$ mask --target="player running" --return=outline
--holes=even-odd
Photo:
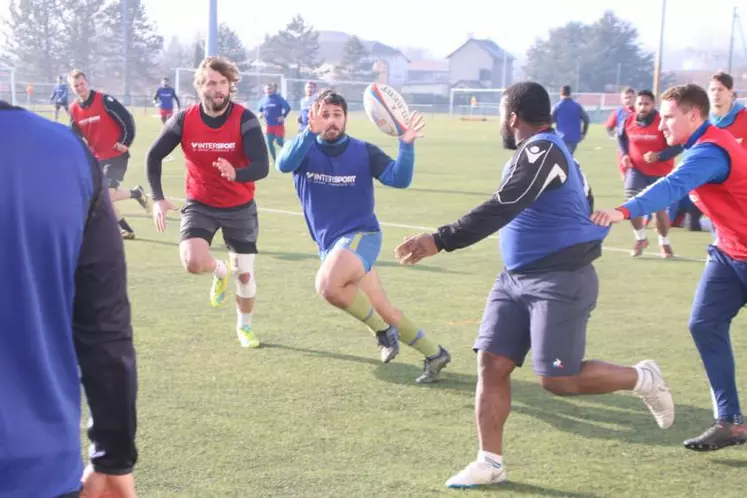
[[[476,414],[480,449],[477,459],[446,482],[447,487],[464,488],[504,482],[507,476],[503,460],[503,431],[511,406],[510,374],[521,365],[531,347],[534,371],[539,377],[541,386],[555,395],[601,394],[624,390],[631,391],[642,398],[661,428],[668,428],[674,422],[674,406],[671,394],[656,362],[645,360],[632,367],[585,359],[586,326],[599,294],[599,282],[593,263],[601,254],[601,245],[609,230],[594,225],[589,219],[593,201],[583,173],[560,136],[552,128],[550,96],[540,84],[522,81],[505,90],[501,106],[501,129],[505,148],[517,151],[504,169],[502,184],[492,197],[454,223],[440,227],[435,234],[424,234],[409,238],[394,250],[397,257],[403,264],[413,264],[440,251],[452,251],[470,246],[499,230],[501,256],[506,269],[498,275],[488,299],[474,348],[477,352],[478,380],[476,391]]]
[[[278,93],[276,84],[267,84],[265,87],[265,96],[258,102],[258,111],[260,115],[266,122],[266,126],[265,135],[268,148],[274,162],[276,158],[275,142],[281,149],[285,143],[285,120],[291,110],[289,103]]]
[[[52,95],[50,97],[50,101],[54,102],[55,105],[54,116],[55,121],[58,121],[60,109],[63,109],[68,116],[70,115],[68,108],[68,86],[63,76],[59,76],[57,85],[55,85]]]
[[[432,383],[450,360],[449,352],[429,338],[422,329],[392,305],[385,294],[374,266],[381,250],[382,234],[374,209],[374,178],[388,186],[405,189],[411,183],[414,165],[414,143],[424,125],[421,115],[412,113],[408,129],[401,138],[397,160],[393,160],[377,147],[346,135],[347,103],[342,95],[329,90],[319,96],[310,113],[309,124],[280,154],[276,166],[282,173],[292,173],[296,190],[301,203],[309,231],[318,248],[322,262],[316,277],[316,291],[330,304],[343,310],[370,328],[377,338],[382,362],[389,363],[399,352],[398,338],[425,356],[424,373],[416,379],[417,383]]]
[[[180,102],[174,88],[170,84],[169,78],[165,77],[162,80],[161,86],[155,92],[153,99],[154,104],[159,108],[159,112],[162,123],[165,124],[170,117],[174,114],[174,104],[179,108],[181,107]]]
[[[70,107],[71,126],[74,131],[85,140],[92,153],[101,164],[107,181],[111,200],[119,223],[121,236],[125,239],[133,239],[136,234],[119,210],[116,203],[128,199],[134,199],[147,213],[150,207],[143,188],[139,185],[128,191],[120,187],[126,173],[130,156],[129,149],[135,137],[135,124],[132,116],[122,104],[112,96],[92,90],[89,85],[85,74],[79,70],[73,70],[69,76],[69,82],[78,98]]]
[[[604,125],[610,137],[616,140],[629,114],[633,113],[635,109],[634,105],[636,97],[636,91],[631,87],[627,87],[620,93],[621,102],[621,106],[611,112],[607,120]],[[622,163],[622,156],[618,147],[618,164],[621,176],[624,181],[625,176],[625,169]]]
[[[655,212],[688,195],[700,210],[711,219],[716,229],[716,240],[708,249],[707,262],[696,291],[689,322],[689,328],[705,368],[713,395],[715,423],[700,435],[684,442],[686,448],[698,451],[710,451],[747,442],[747,429],[740,407],[735,375],[735,363],[730,340],[730,326],[733,319],[747,302],[747,183],[747,152],[730,133],[708,123],[709,101],[705,90],[693,84],[670,87],[661,97],[661,127],[669,145],[683,145],[684,153],[678,167],[644,191],[618,208],[599,211],[592,214],[592,220],[603,226]]]
[[[683,150],[678,146],[667,146],[667,142],[659,127],[661,118],[654,106],[654,94],[648,90],[643,90],[638,93],[635,103],[636,112],[628,115],[618,135],[618,143],[622,164],[625,169],[624,190],[626,200],[633,197],[670,172],[674,167],[674,157]],[[656,226],[659,236],[660,255],[664,258],[672,258],[674,254],[668,236],[670,225],[669,215],[665,208],[655,214]],[[634,257],[640,257],[649,244],[643,218],[630,219],[635,235],[635,244],[630,254]]]
[[[165,231],[167,213],[174,208],[164,195],[161,179],[163,159],[181,144],[187,168],[186,187],[187,201],[181,209],[180,246],[181,261],[187,272],[194,274],[212,273],[213,279],[210,294],[210,304],[216,308],[224,303],[230,276],[235,272],[237,322],[236,331],[241,347],[258,348],[261,342],[253,329],[252,318],[257,290],[254,265],[257,252],[258,216],[255,198],[255,182],[268,176],[269,162],[260,124],[255,114],[231,100],[240,76],[236,65],[222,57],[206,57],[196,70],[194,85],[201,102],[181,111],[169,120],[147,154],[147,172],[154,199],[153,219],[158,231]],[[218,229],[222,231],[223,238],[229,250],[230,269],[226,262],[216,259],[210,252],[211,243]]]

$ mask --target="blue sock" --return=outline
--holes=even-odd
[[[267,134],[266,136],[266,140],[268,148],[268,150],[273,160],[275,160],[276,154],[276,153],[274,145],[275,136],[271,134]]]

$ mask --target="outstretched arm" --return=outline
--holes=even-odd
[[[622,212],[626,219],[636,218],[657,212],[671,205],[689,194],[689,192],[707,183],[718,183],[723,181],[728,177],[730,169],[730,162],[725,151],[716,145],[709,144],[699,147],[697,151],[688,155],[682,163],[668,175],[660,179],[649,188],[616,209]]]
[[[308,126],[307,128],[297,135],[287,144],[283,148],[277,158],[276,165],[276,169],[283,173],[290,173],[296,171],[301,165],[303,161],[316,139],[317,134],[312,132]]]

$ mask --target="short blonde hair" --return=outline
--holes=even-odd
[[[77,69],[73,69],[69,74],[68,77],[69,81],[73,81],[78,78],[81,77],[85,79],[87,82],[87,78],[85,74],[82,70]]]
[[[200,89],[205,82],[205,69],[211,69],[219,73],[229,81],[230,94],[236,93],[236,84],[240,81],[239,70],[235,63],[225,58],[218,56],[209,56],[204,59],[195,71],[194,82],[194,86],[199,94]]]

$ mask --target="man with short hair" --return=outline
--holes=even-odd
[[[670,172],[674,167],[674,157],[683,150],[678,146],[668,146],[665,138],[659,127],[661,118],[654,105],[655,101],[653,93],[649,90],[642,90],[638,93],[635,103],[635,112],[627,116],[618,136],[618,143],[622,164],[625,169],[624,190],[625,199],[630,199]],[[673,250],[668,238],[670,222],[668,211],[664,209],[655,214],[656,228],[659,234],[660,255],[664,258],[670,258],[674,256]],[[643,218],[630,219],[634,230],[635,242],[631,254],[634,258],[641,256],[649,244]]]
[[[710,107],[709,121],[713,125],[728,131],[733,135],[742,146],[747,148],[747,110],[742,104],[737,101],[733,87],[734,83],[733,78],[730,74],[723,72],[718,72],[712,76],[708,86],[708,92]]]
[[[163,77],[161,85],[156,91],[153,98],[154,104],[158,107],[161,120],[164,125],[174,112],[174,103],[177,107],[181,106],[177,95],[174,88],[170,84],[169,78]]]
[[[572,99],[570,86],[564,85],[561,89],[559,102],[552,108],[552,122],[556,124],[557,133],[563,141],[571,154],[574,154],[576,148],[579,142],[584,139],[588,130],[590,123],[589,117],[582,105]]]
[[[274,162],[276,158],[276,154],[275,143],[281,148],[285,145],[285,120],[290,112],[291,108],[288,102],[278,93],[276,84],[267,84],[265,87],[265,96],[259,101],[258,106],[259,117],[265,120],[266,124],[265,135],[267,147]]]
[[[70,107],[71,124],[72,130],[84,139],[96,159],[101,163],[108,185],[110,198],[119,222],[121,236],[125,239],[133,239],[136,234],[119,210],[116,203],[128,199],[134,199],[147,213],[150,206],[143,188],[139,185],[129,190],[122,189],[121,185],[127,170],[130,155],[129,150],[135,136],[135,124],[132,116],[120,102],[110,95],[101,93],[91,89],[85,74],[79,70],[73,70],[69,76],[69,81],[78,98]]]
[[[174,208],[164,195],[161,178],[163,160],[180,144],[182,148],[187,168],[186,189],[186,202],[182,207],[180,253],[183,266],[191,274],[213,274],[210,296],[210,304],[216,308],[224,304],[230,276],[235,272],[237,322],[236,331],[241,347],[256,348],[261,344],[253,328],[252,319],[257,288],[254,270],[258,233],[258,210],[255,199],[255,182],[266,177],[269,170],[269,162],[260,124],[255,114],[232,100],[240,73],[234,63],[222,57],[206,57],[196,70],[194,85],[201,102],[181,111],[169,120],[147,154],[147,173],[154,200],[153,220],[158,231],[165,231],[167,213]],[[229,251],[230,266],[210,253],[210,247],[218,228],[221,232]]]
[[[54,115],[54,120],[58,121],[60,108],[61,110],[62,108],[69,117],[68,102],[68,86],[63,76],[59,76],[57,85],[55,85],[52,95],[50,97],[50,101],[54,102],[55,106]]]
[[[425,357],[423,374],[416,379],[416,383],[429,383],[437,380],[441,370],[450,362],[450,354],[425,334],[424,330],[390,302],[384,291],[374,266],[381,250],[382,234],[374,209],[374,177],[385,185],[396,188],[407,188],[412,181],[414,166],[414,144],[424,125],[421,114],[415,112],[409,117],[408,128],[399,140],[399,154],[395,161],[377,147],[346,135],[348,106],[345,97],[329,89],[318,97],[310,113],[309,126],[289,143],[278,158],[277,169],[284,173],[292,173],[295,186],[311,236],[317,244],[322,262],[316,277],[316,291],[330,304],[344,311],[369,327],[377,338],[382,362],[387,364],[399,353],[399,339],[417,350]]]
[[[488,297],[474,349],[477,353],[478,375],[476,402],[479,448],[477,459],[445,482],[449,488],[466,488],[505,482],[507,477],[503,459],[503,432],[511,407],[511,372],[522,365],[528,352],[532,350],[533,366],[543,388],[554,394],[563,396],[631,391],[641,397],[661,428],[668,428],[674,422],[674,405],[671,394],[656,362],[645,360],[632,367],[585,359],[586,327],[599,295],[599,282],[593,263],[601,254],[603,241],[609,230],[594,225],[589,218],[592,208],[591,191],[582,172],[559,135],[552,130],[551,104],[547,91],[536,82],[521,82],[513,85],[504,92],[501,105],[501,132],[505,148],[516,151],[503,170],[503,181],[493,196],[454,223],[440,227],[437,231],[408,238],[394,252],[402,264],[414,264],[441,251],[449,252],[468,247],[499,231],[500,250],[505,269],[498,276]]]
[[[124,249],[100,165],[83,143],[67,128],[40,116],[0,101],[0,146],[3,172],[0,184],[0,225],[4,239],[0,246],[0,396],[0,495],[4,497],[78,497],[83,478],[83,496],[135,498],[135,487],[132,472],[139,456],[135,444],[137,377]],[[90,465],[85,470],[81,456],[81,382],[85,392],[89,414]]]
[[[304,88],[305,95],[300,101],[300,110],[298,118],[299,129],[302,131],[308,126],[309,116],[310,111],[316,99],[316,83],[313,81],[307,81]]]
[[[673,171],[618,208],[598,211],[592,215],[592,220],[603,226],[656,212],[689,194],[696,206],[710,218],[716,229],[716,240],[708,249],[708,256],[703,274],[696,290],[689,323],[689,328],[704,365],[713,396],[715,423],[698,436],[684,442],[685,448],[698,451],[711,451],[747,442],[747,428],[741,411],[736,383],[735,364],[730,338],[730,327],[733,319],[747,303],[747,191],[747,150],[737,142],[732,134],[709,123],[709,99],[705,89],[689,83],[669,88],[661,97],[661,128],[669,146],[681,145],[684,149],[681,162]]]

